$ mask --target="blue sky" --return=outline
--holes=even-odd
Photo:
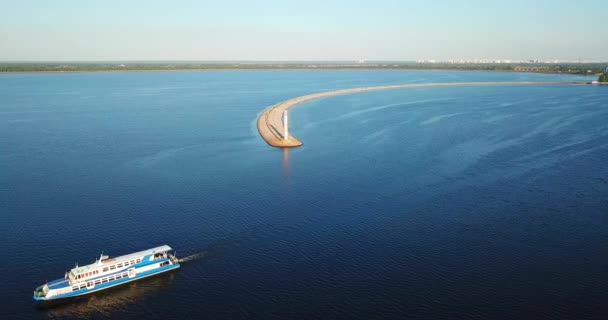
[[[608,60],[608,1],[600,0],[470,1],[391,1],[338,1],[326,0],[288,1],[223,0],[213,1],[130,1],[26,0],[14,1],[0,0],[2,15],[0,22],[0,61],[144,60],[394,60],[482,58],[491,59],[513,59]]]

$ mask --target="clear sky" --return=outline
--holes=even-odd
[[[210,1],[128,0],[118,1],[72,0],[0,0],[0,61],[149,60],[394,60],[483,58],[490,59],[513,59],[608,60],[608,0],[485,0],[436,1],[380,0],[358,1],[306,0],[302,1],[224,0]]]

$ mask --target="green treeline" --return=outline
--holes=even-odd
[[[608,73],[604,73],[601,75],[600,76],[598,80],[600,82],[608,82]]]
[[[513,71],[547,73],[592,74],[602,73],[604,64],[590,63],[539,64],[531,63],[522,64],[492,63],[467,64],[447,63],[386,62],[371,62],[359,63],[337,62],[203,62],[199,63],[193,62],[93,62],[37,63],[4,63],[0,62],[0,72],[84,72],[107,71],[161,71],[184,70],[217,70],[296,69],[378,69],[431,70],[462,70],[471,71],[475,70],[494,71]]]

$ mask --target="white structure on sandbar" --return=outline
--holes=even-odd
[[[288,112],[286,109],[283,114],[283,126],[284,132],[283,139],[286,140],[287,140],[289,136],[288,129]]]

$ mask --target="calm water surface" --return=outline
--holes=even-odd
[[[0,74],[0,239],[5,246],[1,273],[0,310],[1,319],[74,318],[160,319],[198,317],[214,319],[357,318],[606,318],[608,313],[608,87],[570,85],[420,88],[350,94],[307,102],[291,110],[291,131],[306,145],[287,151],[268,147],[257,134],[254,121],[262,109],[284,99],[325,90],[388,84],[463,81],[575,80],[581,77],[487,72],[377,71],[227,71],[223,72],[169,72],[43,74]],[[183,263],[181,270],[50,308],[36,308],[31,299],[33,289],[44,281],[58,278],[76,263],[91,263],[101,251],[116,256],[164,244],[171,245],[180,257],[200,253],[203,257]]]

